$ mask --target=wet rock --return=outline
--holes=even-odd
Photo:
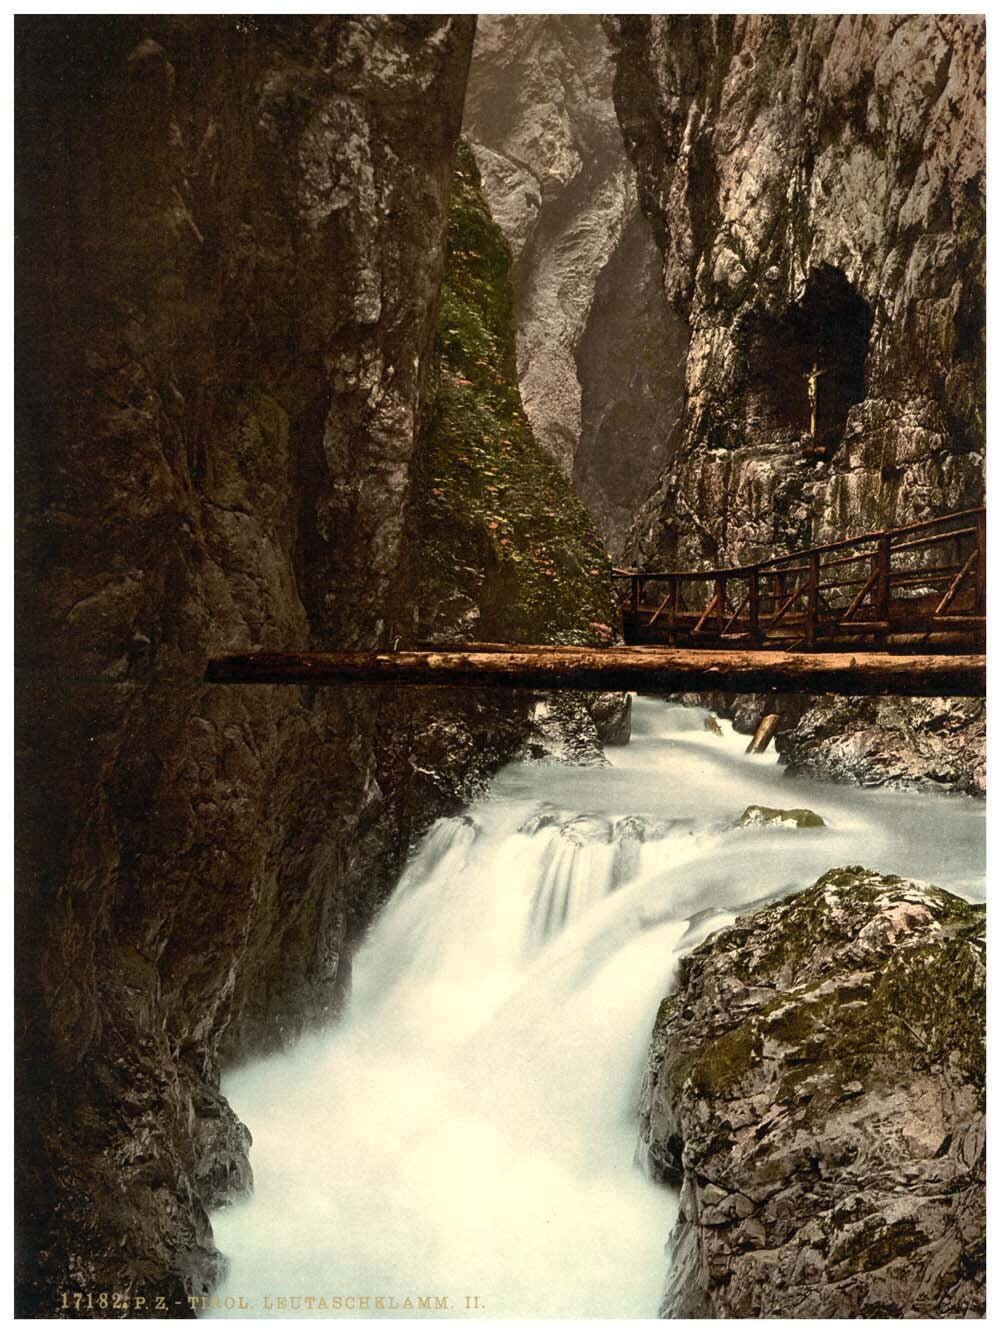
[[[604,692],[588,695],[587,708],[597,730],[598,736],[602,744],[615,746],[628,744],[631,736],[631,709],[632,695],[627,693]]]
[[[560,836],[578,846],[611,842],[611,826],[609,821],[596,816],[581,814],[570,819],[560,827]]]
[[[671,820],[653,816],[639,815],[628,815],[616,820],[614,824],[614,840],[619,841],[631,840],[639,843],[660,840],[668,836],[676,827],[688,824],[690,821],[683,819]]]
[[[525,758],[583,766],[607,766],[608,762],[602,748],[597,728],[589,707],[589,695],[581,692],[565,691],[539,697],[534,706],[531,722],[532,730],[524,748]]]
[[[740,827],[748,827],[777,824],[799,828],[824,827],[825,823],[821,816],[808,809],[802,808],[782,809],[750,804],[744,811],[739,820]]]
[[[944,698],[911,700],[892,697],[873,699],[847,699],[825,696],[812,701],[793,729],[777,734],[776,743],[781,759],[791,773],[860,785],[963,792],[984,797],[986,781],[986,701]]]
[[[561,811],[555,806],[545,803],[519,826],[518,832],[533,836],[538,832],[545,829],[559,826],[565,818],[565,812]]]
[[[641,864],[641,846],[648,842],[661,840],[669,835],[677,826],[687,824],[687,820],[672,820],[640,815],[629,815],[616,820],[613,825],[612,840],[616,845],[616,849],[612,875],[615,888],[634,879],[639,872]]]
[[[855,867],[831,870],[806,891],[744,917],[713,935],[682,962],[676,993],[664,1000],[654,1027],[640,1109],[643,1156],[657,1177],[682,1182],[681,1211],[672,1239],[675,1258],[662,1313],[672,1317],[766,1318],[975,1317],[984,1313],[984,1111],[985,1045],[984,910],[932,886]]]
[[[218,1091],[201,1084],[196,1087],[192,1101],[196,1118],[193,1134],[195,1166],[194,1181],[200,1201],[207,1211],[235,1202],[253,1190],[253,1177],[249,1156],[252,1140],[249,1130],[239,1121],[226,1100]]]

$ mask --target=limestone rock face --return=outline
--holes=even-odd
[[[617,553],[632,513],[669,458],[681,404],[686,327],[663,298],[659,257],[648,225],[639,213],[634,173],[627,160],[611,96],[613,66],[608,41],[596,16],[485,15],[479,19],[464,124],[475,151],[487,200],[511,247],[518,312],[518,371],[525,409],[539,442],[555,457],[597,519],[612,553]]]
[[[203,686],[205,659],[225,651],[391,643],[418,413],[442,269],[446,200],[474,28],[463,17],[28,17],[18,22],[19,561],[20,856],[20,1313],[52,1315],[59,1290],[157,1292],[175,1315],[220,1272],[204,1208],[247,1186],[246,1134],[216,1091],[222,1047],[233,1057],[276,1045],[337,1007],[352,935],[368,918],[396,854],[405,783],[379,768],[379,732],[410,712],[371,692]]]
[[[830,871],[803,893],[744,917],[712,936],[682,962],[676,993],[662,1003],[653,1034],[639,1113],[646,1162],[657,1177],[681,1182],[681,1210],[672,1240],[674,1262],[662,1314],[683,1318],[815,1318],[983,1317],[985,1297],[985,912],[940,889],[855,867]]]
[[[984,377],[984,24],[976,16],[657,16],[608,19],[618,63],[614,94],[630,157],[637,167],[642,203],[662,246],[666,292],[690,324],[686,407],[678,453],[635,523],[628,550],[643,561],[732,563],[959,508],[982,498]],[[815,365],[817,408],[813,432],[807,378]]]
[[[665,290],[690,325],[686,407],[676,453],[636,515],[624,552],[626,560],[657,568],[728,565],[982,503],[985,383],[984,25],[978,16],[656,16],[607,20],[618,63],[614,97],[646,211],[662,249]],[[825,738],[815,728],[786,751],[794,763],[815,770],[903,782],[976,791],[984,760],[979,724],[953,703],[946,728],[968,761],[957,767],[920,759],[927,746],[905,742],[910,761],[863,758],[897,742],[891,730],[875,740],[870,709],[824,700]],[[896,700],[886,705],[911,738],[921,727],[921,710]],[[813,435],[807,378],[815,366],[817,408]],[[850,740],[836,757],[826,744],[838,731]]]
[[[982,798],[986,789],[986,706],[984,700],[946,699],[903,700],[895,698],[841,700],[826,696],[812,701],[793,727],[776,735],[776,747],[790,772],[867,786],[887,786],[963,792]]]

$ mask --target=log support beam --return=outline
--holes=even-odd
[[[550,649],[543,645],[525,645],[503,651],[296,652],[247,654],[216,658],[208,663],[205,680],[211,683],[318,685],[398,685],[503,687],[540,689],[631,690],[659,693],[716,690],[734,692],[984,697],[986,685],[985,655],[901,655],[871,652],[801,652],[675,649],[638,647]]]

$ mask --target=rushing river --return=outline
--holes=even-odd
[[[749,906],[807,886],[833,865],[857,864],[926,879],[977,901],[984,897],[985,806],[967,798],[868,791],[788,778],[771,755],[745,757],[746,737],[706,730],[704,710],[634,699],[633,740],[609,753],[610,769],[511,764],[466,816],[439,821],[426,836],[355,959],[351,1009],[337,1028],[226,1078],[224,1091],[254,1136],[255,1196],[212,1217],[218,1245],[233,1265],[217,1304],[243,1302],[242,1316],[401,1317],[422,1313],[487,1317],[655,1317],[666,1268],[664,1245],[677,1208],[673,1192],[650,1183],[634,1163],[636,1098],[651,1025],[680,955]],[[824,828],[738,827],[739,814],[750,804],[811,807],[827,821]]]

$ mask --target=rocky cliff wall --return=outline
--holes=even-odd
[[[19,1309],[32,1315],[60,1314],[61,1290],[125,1292],[132,1309],[80,1313],[178,1314],[220,1271],[204,1209],[247,1183],[246,1136],[217,1092],[221,1048],[232,1057],[276,1044],[337,1007],[351,934],[366,920],[399,844],[406,766],[387,772],[379,735],[408,712],[369,692],[202,686],[206,657],[230,650],[370,646],[391,642],[413,462],[443,261],[447,195],[473,31],[468,19],[252,17],[31,18],[18,20],[18,382],[19,1008]]]
[[[609,20],[617,61],[615,99],[645,210],[662,245],[667,294],[690,325],[686,410],[678,453],[633,527],[629,552],[640,560],[739,562],[786,548],[921,518],[982,500],[984,435],[984,23],[976,16],[657,16]],[[817,419],[812,436],[807,377],[817,366]]]
[[[984,494],[985,329],[984,24],[979,16],[660,16],[610,19],[606,25],[616,53],[615,101],[646,212],[662,249],[665,291],[690,328],[686,406],[675,455],[636,514],[624,549],[629,561],[662,568],[735,563],[980,504]],[[878,711],[864,701],[823,700],[785,742],[784,751],[799,770],[855,781],[937,786],[981,793],[984,773],[984,706],[935,702],[933,735],[921,736],[927,718],[902,700]],[[807,378],[815,366],[817,403],[812,420]],[[956,749],[946,761],[935,738]]]
[[[687,325],[664,301],[657,252],[650,229],[639,212],[635,176],[627,159],[611,96],[613,68],[609,44],[596,15],[489,15],[479,18],[464,123],[476,155],[488,203],[511,248],[518,310],[518,372],[525,409],[539,443],[555,458],[597,520],[612,553],[617,554],[633,514],[669,459],[682,404]]]

